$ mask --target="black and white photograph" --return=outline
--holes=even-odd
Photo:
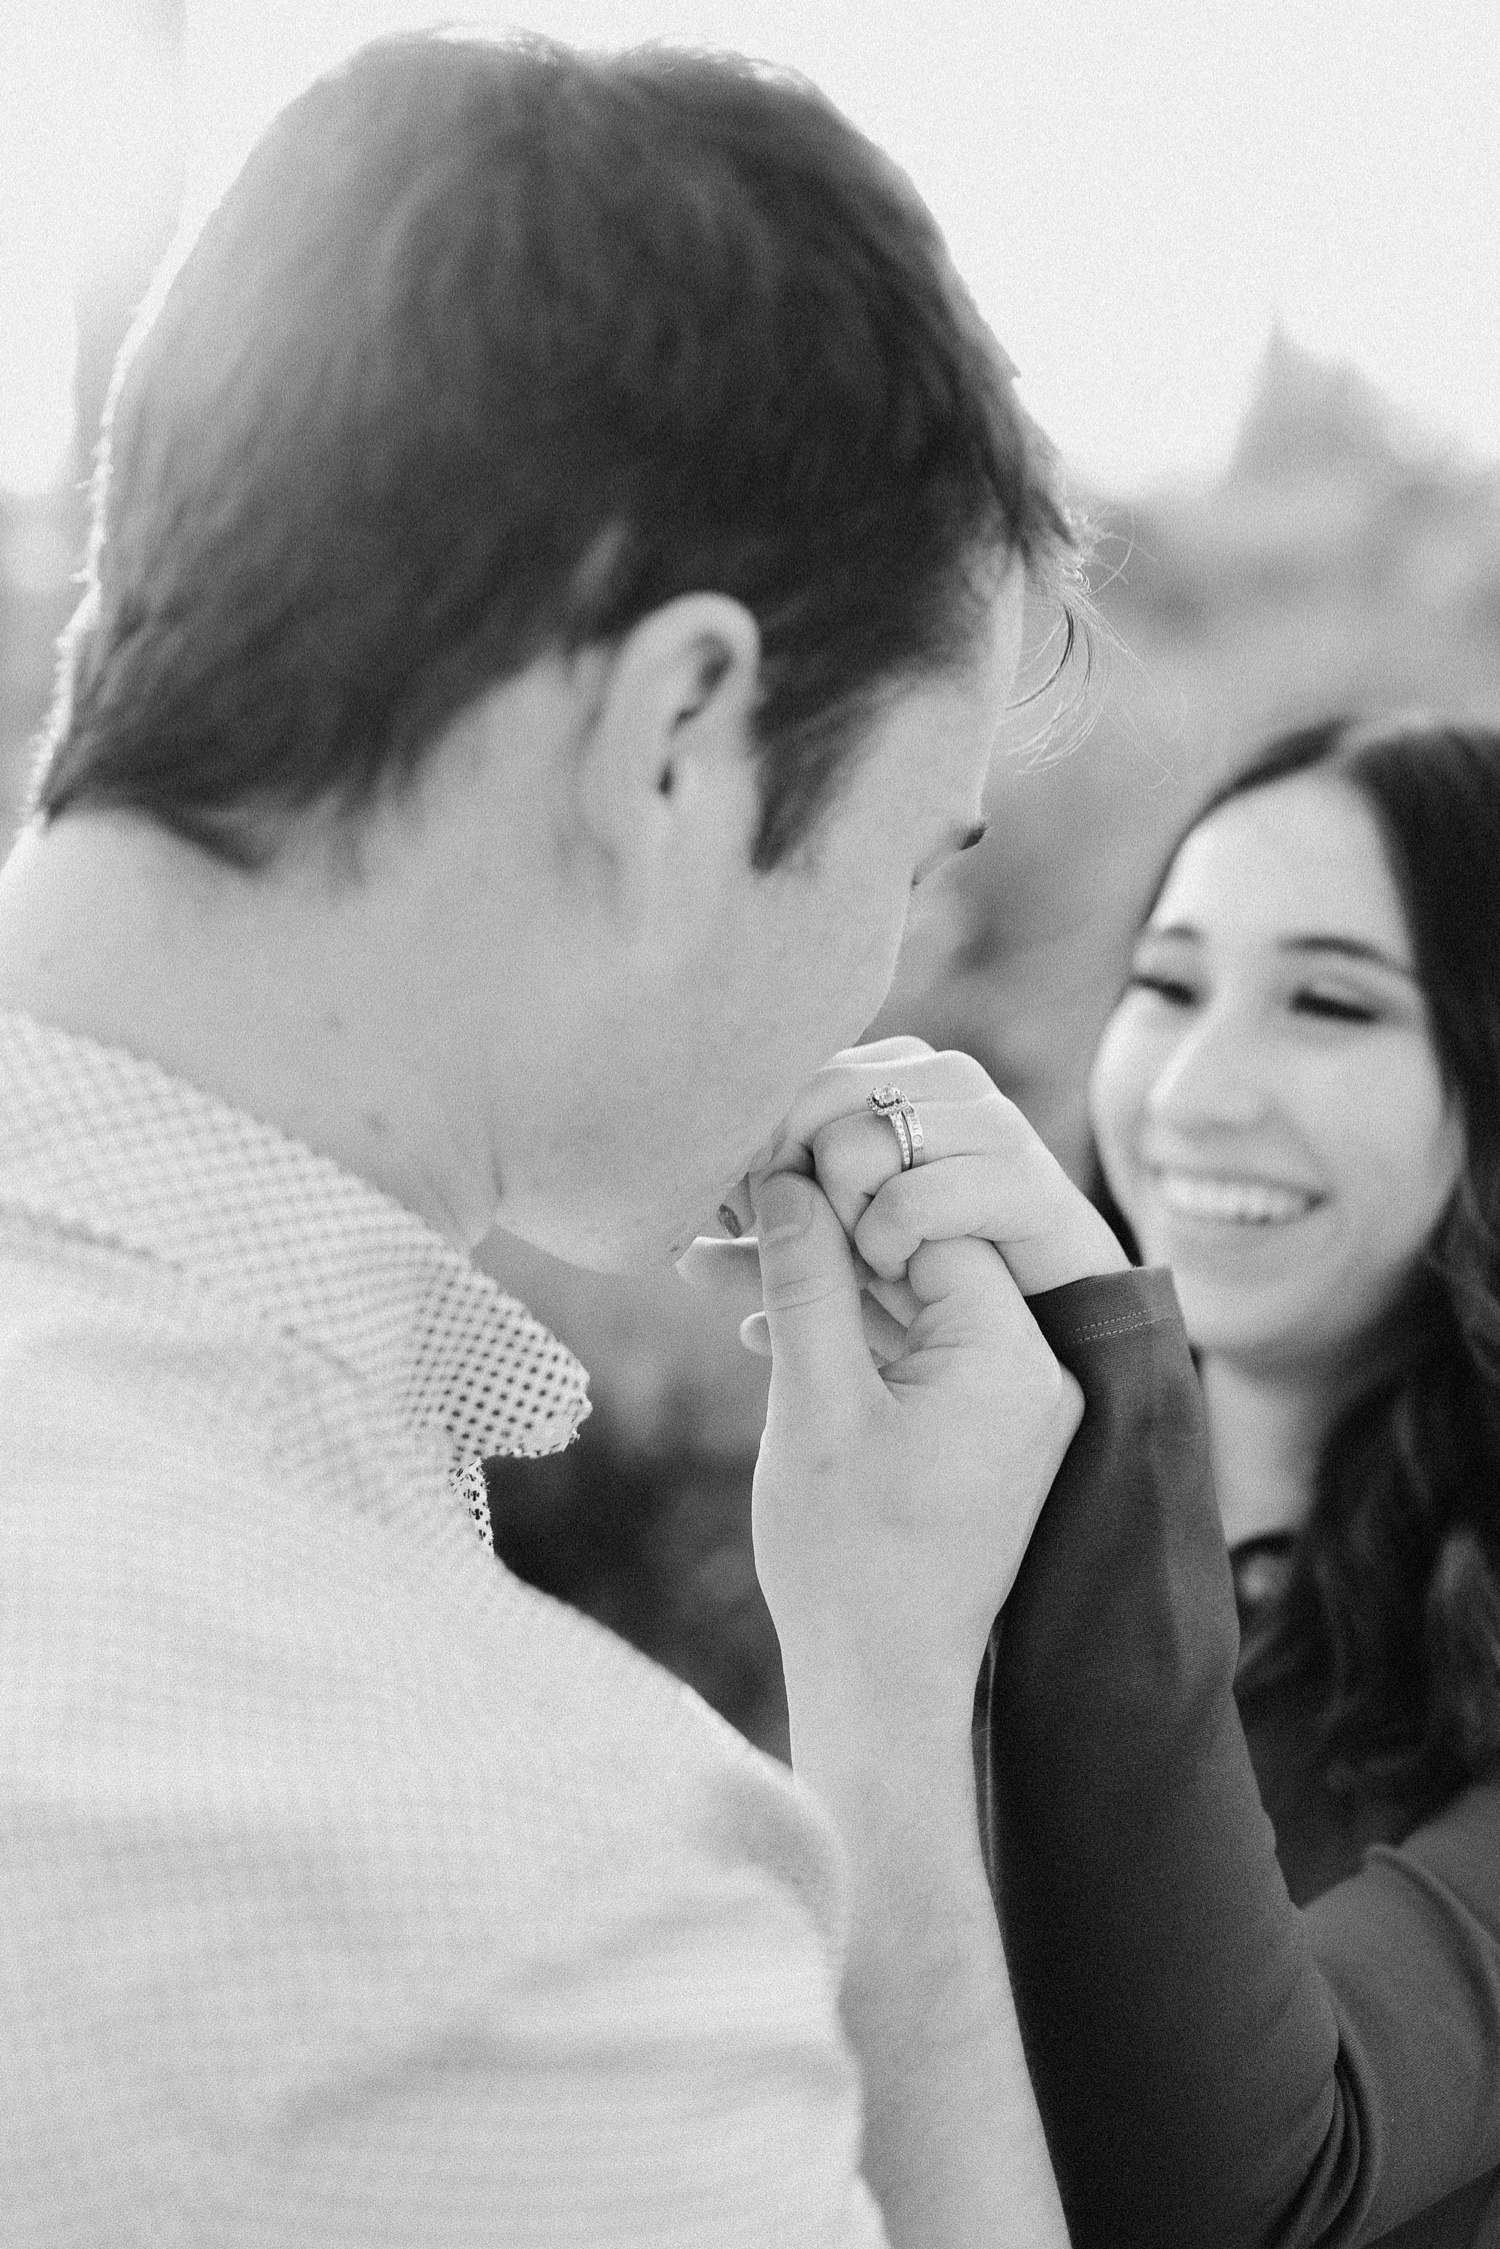
[[[0,13],[0,2249],[1500,2249],[1500,11],[1488,0],[991,0],[494,0],[10,0]]]

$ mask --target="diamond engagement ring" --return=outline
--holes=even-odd
[[[889,1123],[896,1137],[900,1151],[902,1172],[911,1170],[920,1158],[924,1145],[924,1136],[916,1108],[894,1084],[881,1087],[866,1097],[866,1106]]]

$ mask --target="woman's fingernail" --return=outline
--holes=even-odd
[[[737,1239],[741,1236],[743,1229],[739,1218],[731,1206],[726,1203],[720,1205],[717,1212],[718,1219],[725,1232],[732,1238]]]

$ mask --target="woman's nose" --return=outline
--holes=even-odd
[[[1208,1006],[1188,1023],[1148,1089],[1145,1107],[1153,1121],[1178,1129],[1249,1125],[1258,1121],[1266,1108],[1268,1096],[1261,1055],[1251,1027],[1236,1010]]]

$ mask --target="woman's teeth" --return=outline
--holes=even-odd
[[[1310,1193],[1250,1180],[1165,1172],[1157,1174],[1157,1193],[1168,1210],[1185,1217],[1245,1225],[1266,1225],[1289,1222],[1306,1214],[1319,1198]]]

